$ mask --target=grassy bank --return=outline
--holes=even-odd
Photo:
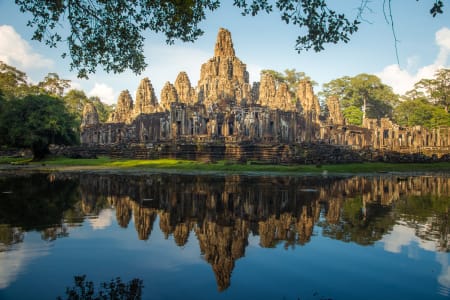
[[[389,163],[366,163],[323,165],[319,167],[314,165],[265,165],[248,163],[242,164],[226,161],[219,161],[215,163],[208,163],[196,161],[168,159],[148,160],[114,160],[107,157],[100,157],[97,159],[80,159],[58,158],[51,158],[37,162],[33,162],[29,160],[19,159],[0,158],[0,164],[5,164],[26,165],[31,168],[40,168],[63,169],[67,167],[81,167],[84,169],[119,169],[158,170],[205,171],[242,172],[269,172],[292,173],[315,173],[319,174],[324,172],[333,173],[363,173],[386,172],[450,172],[450,163],[403,163],[399,164]]]

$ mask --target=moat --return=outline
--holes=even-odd
[[[97,285],[117,277],[125,281],[138,278],[143,281],[143,299],[445,299],[450,295],[449,243],[450,175],[410,176],[387,174],[362,177],[337,177],[205,176],[158,174],[138,175],[56,174],[0,175],[0,299],[54,299],[58,296],[65,297],[66,287],[73,287],[73,276],[84,274]]]

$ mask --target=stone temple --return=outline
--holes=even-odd
[[[121,92],[115,109],[107,123],[100,123],[94,106],[88,103],[84,108],[81,130],[82,150],[97,154],[107,154],[118,157],[147,158],[173,157],[209,160],[224,159],[236,161],[250,160],[272,162],[316,163],[377,160],[388,159],[393,160],[448,159],[450,150],[450,129],[446,127],[429,130],[419,126],[408,128],[397,125],[387,118],[377,119],[364,118],[362,126],[348,125],[341,112],[337,97],[331,97],[327,100],[328,116],[322,115],[318,99],[310,81],[300,81],[295,91],[290,90],[287,84],[279,83],[270,74],[262,74],[260,81],[250,84],[246,65],[236,56],[230,32],[225,29],[219,29],[213,57],[202,65],[197,86],[193,87],[186,73],[180,72],[174,83],[166,82],[158,100],[150,80],[145,77],[140,83],[134,100],[127,90]]]

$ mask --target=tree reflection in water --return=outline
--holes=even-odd
[[[151,234],[156,219],[165,237],[173,236],[175,243],[182,248],[193,234],[197,238],[203,258],[213,267],[219,291],[228,288],[236,260],[244,256],[250,235],[259,236],[259,246],[272,247],[282,244],[287,248],[305,245],[311,241],[315,228],[320,228],[323,236],[361,245],[371,245],[380,240],[400,222],[409,224],[418,238],[434,242],[437,251],[448,252],[450,192],[450,178],[446,176],[419,176],[409,177],[390,175],[343,178],[319,177],[274,177],[228,176],[218,177],[156,174],[135,176],[131,175],[65,174],[59,173],[51,176],[33,175],[25,180],[11,177],[0,179],[0,191],[11,190],[13,194],[3,194],[0,203],[0,225],[0,243],[4,247],[23,241],[23,230],[39,229],[43,239],[48,240],[69,235],[68,226],[76,226],[87,217],[96,216],[105,208],[114,208],[118,225],[127,228],[132,218],[139,239],[147,240]]]
[[[56,299],[61,300],[63,299],[72,300],[141,300],[142,296],[143,281],[137,278],[133,279],[127,283],[124,283],[120,277],[113,279],[108,282],[101,283],[97,292],[94,282],[86,280],[86,275],[79,276],[74,276],[74,286],[66,289],[66,298],[59,297]]]

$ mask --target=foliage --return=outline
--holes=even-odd
[[[438,14],[442,14],[443,12],[443,7],[444,5],[442,0],[435,0],[435,2],[430,10],[430,14],[434,17]]]
[[[360,74],[354,77],[345,76],[331,81],[323,85],[323,90],[318,94],[323,100],[335,94],[339,99],[341,108],[343,112],[350,110],[352,117],[354,114],[355,107],[358,108],[362,111],[365,103],[365,113],[367,118],[374,118],[391,117],[392,115],[393,108],[398,102],[398,96],[393,92],[391,87],[382,83],[380,79],[377,76],[368,74]],[[356,118],[352,118],[353,124],[358,125],[362,125],[362,117],[358,123]]]
[[[435,128],[441,126],[450,126],[450,116],[449,112],[450,98],[450,69],[443,68],[436,71],[434,78],[430,79],[422,79],[414,85],[414,89],[405,94],[404,99],[395,110],[395,119],[398,124],[405,126],[411,126],[420,125],[429,128]]]
[[[136,73],[141,73],[146,66],[143,53],[144,39],[141,32],[148,31],[161,32],[165,34],[168,43],[173,43],[178,38],[184,41],[194,41],[202,32],[198,27],[199,22],[205,19],[205,10],[213,10],[219,6],[219,2],[211,0],[199,1],[151,1],[139,0],[129,1],[125,0],[103,1],[99,0],[89,1],[39,1],[15,0],[21,11],[31,13],[32,17],[27,25],[35,27],[33,39],[44,42],[52,48],[62,41],[67,41],[70,55],[72,60],[71,69],[78,69],[78,77],[87,77],[88,73],[94,73],[97,64],[103,64],[105,71],[117,73],[129,69]],[[63,18],[67,18],[70,34],[66,37],[61,36],[56,30],[62,22]]]
[[[6,101],[3,93],[1,89],[0,90],[0,115],[3,110],[3,108],[5,101]]]
[[[444,108],[446,112],[449,112],[450,100],[450,69],[440,68],[442,69],[437,70],[433,79],[423,79],[416,83],[413,91],[409,91],[410,95],[423,96],[427,98],[432,103],[439,105]]]
[[[436,195],[424,193],[420,195],[411,195],[405,196],[400,199],[396,205],[396,209],[398,209],[404,218],[415,223],[424,223],[428,221],[432,217],[438,215],[447,215],[450,207],[450,197],[443,195]]]
[[[76,202],[80,200],[79,190],[77,189],[78,183],[71,180],[60,180],[50,181],[46,175],[40,174],[34,174],[24,178],[22,177],[18,178],[13,176],[4,177],[0,179],[0,191],[11,191],[11,193],[3,195],[0,204],[0,224],[8,224],[14,227],[20,227],[23,231],[34,230],[40,230],[49,226],[54,226],[61,227],[63,220],[63,212],[74,206]]]
[[[109,105],[102,102],[99,97],[95,96],[91,96],[88,100],[89,101],[93,104],[97,111],[99,117],[99,121],[101,122],[105,122],[108,120],[109,116],[113,111],[114,107],[113,105]]]
[[[356,125],[361,125],[363,120],[363,114],[362,110],[358,107],[354,106],[348,106],[350,107],[346,107],[342,112],[343,115],[346,120],[347,124]]]
[[[318,224],[323,228],[323,236],[329,237],[346,242],[354,242],[361,245],[371,245],[382,238],[386,233],[390,231],[395,223],[395,218],[392,216],[390,207],[381,205],[376,203],[368,203],[364,206],[361,196],[347,199],[346,198],[343,204],[342,211],[339,221],[335,223],[331,223],[323,221]]]
[[[34,159],[41,159],[48,151],[49,144],[72,144],[77,142],[77,137],[74,119],[67,111],[62,100],[46,95],[30,95],[23,98],[14,98],[4,104],[4,108],[0,115],[0,136],[1,142],[7,145],[15,147],[30,147],[33,153]]]
[[[84,92],[79,90],[71,90],[63,97],[64,90],[69,87],[69,80],[61,79],[57,73],[50,73],[37,85],[29,85],[25,73],[0,61],[0,142],[1,146],[24,147],[31,147],[37,160],[47,153],[49,143],[71,144],[76,143],[84,105],[88,102],[92,102],[98,110],[101,121],[106,121],[113,107],[103,104],[98,97],[87,98]]]
[[[108,118],[113,109],[112,106],[106,104],[102,102],[99,97],[92,97],[88,98],[85,93],[81,90],[72,89],[64,95],[63,99],[69,112],[74,116],[77,124],[77,129],[81,125],[81,121],[84,107],[88,102],[92,103],[96,108],[99,116],[99,120],[104,123]]]
[[[450,197],[445,195],[422,194],[420,195],[411,195],[402,197],[396,204],[396,208],[401,216],[411,224],[418,224],[423,223],[428,224],[419,230],[416,234],[420,237],[427,240],[433,240],[439,243],[438,248],[449,253],[448,233],[450,229],[450,224],[448,221],[448,214],[450,206]]]
[[[76,300],[80,299],[87,300],[99,300],[116,299],[138,300],[142,298],[143,281],[141,279],[135,278],[125,284],[120,277],[110,280],[110,282],[102,282],[98,293],[95,291],[95,287],[93,281],[86,281],[86,275],[82,275],[80,276],[74,276],[75,286],[66,289],[67,300]],[[64,299],[59,297],[56,299]]]
[[[446,112],[443,108],[437,106],[430,103],[424,98],[420,98],[416,99],[406,100],[402,102],[395,108],[394,113],[396,123],[400,125],[409,127],[419,125],[423,126],[427,128],[435,128],[441,126],[450,126],[450,114]]]
[[[0,243],[4,245],[5,246],[9,246],[23,242],[24,238],[24,233],[22,229],[17,227],[10,226],[9,224],[0,224]]]
[[[80,125],[84,106],[88,101],[88,97],[85,95],[84,91],[80,90],[72,89],[65,94],[67,95],[64,95],[63,99],[68,110],[75,118],[77,122],[78,125]]]
[[[308,76],[303,72],[299,72],[294,68],[292,69],[286,69],[281,73],[277,71],[268,69],[265,69],[261,71],[261,75],[265,74],[269,74],[272,75],[275,80],[277,84],[284,83],[288,85],[291,96],[295,97],[294,96],[298,86],[298,83],[303,80],[307,80],[312,82],[313,86],[314,85],[318,84],[314,81]]]
[[[30,87],[27,83],[27,77],[25,73],[1,61],[0,62],[0,94],[2,94],[1,98],[5,100],[11,99],[15,97],[22,97],[28,94],[34,93],[38,90]]]
[[[55,47],[63,41],[67,41],[72,69],[78,70],[78,77],[87,77],[89,73],[94,73],[98,64],[102,65],[105,71],[117,73],[129,69],[138,74],[142,72],[146,66],[143,48],[144,44],[143,32],[151,31],[165,34],[167,44],[173,44],[176,38],[188,43],[194,41],[204,32],[199,28],[200,22],[206,18],[206,12],[215,10],[220,6],[221,0],[195,0],[187,1],[171,0],[165,1],[129,0],[116,0],[112,1],[94,0],[72,1],[68,0],[54,1],[43,1],[15,0],[22,13],[31,13],[31,18],[27,25],[34,28],[33,39],[44,42],[51,47]],[[295,48],[298,52],[310,49],[321,51],[326,43],[348,42],[351,35],[357,31],[360,20],[351,20],[328,7],[326,0],[301,1],[287,0],[278,0],[273,4],[266,0],[234,0],[233,5],[240,9],[243,15],[256,15],[261,12],[272,13],[275,7],[280,12],[282,21],[301,29],[305,29],[306,33],[298,37]],[[57,30],[62,22],[70,27],[69,34],[66,38]],[[64,58],[68,53],[63,53]]]
[[[94,73],[98,64],[102,65],[107,72],[122,72],[128,69],[139,75],[146,67],[145,58],[143,54],[144,40],[143,33],[149,31],[165,34],[167,44],[172,44],[177,39],[187,42],[194,42],[203,32],[198,25],[206,18],[206,12],[215,10],[220,7],[221,0],[194,0],[186,1],[174,0],[158,1],[136,0],[131,1],[125,0],[83,0],[79,1],[63,0],[54,1],[26,0],[15,0],[22,13],[31,13],[31,18],[26,25],[34,28],[33,40],[44,41],[49,47],[55,47],[62,42],[67,42],[71,59],[71,68],[78,70],[78,77],[87,77],[89,73]],[[234,0],[233,5],[241,10],[242,14],[255,16],[261,12],[273,13],[275,7],[284,23],[292,25],[304,33],[297,38],[295,48],[298,52],[311,49],[317,52],[323,50],[325,44],[343,42],[347,43],[359,27],[362,14],[367,8],[367,1],[362,1],[355,18],[350,18],[329,8],[327,0]],[[443,1],[436,0],[429,13],[434,17],[443,13]],[[69,29],[70,34],[66,37],[56,29],[65,23]],[[64,52],[63,57],[68,55]]]
[[[38,87],[46,91],[50,95],[62,97],[64,93],[64,90],[70,87],[70,80],[62,79],[58,77],[60,76],[56,73],[48,73],[48,74],[44,79],[43,81],[38,83]]]

